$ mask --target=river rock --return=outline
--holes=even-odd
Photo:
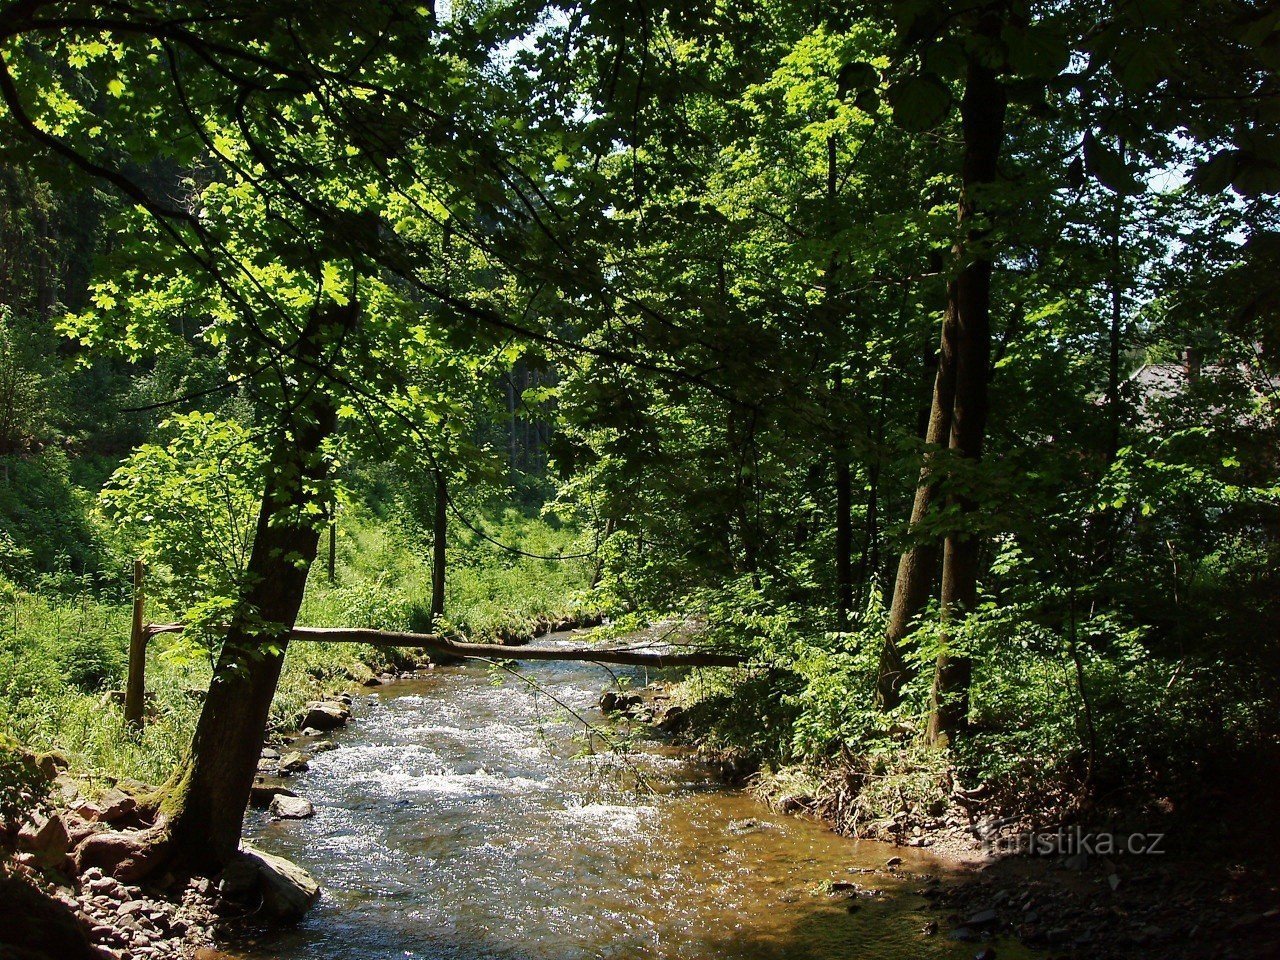
[[[314,806],[307,800],[301,797],[278,794],[270,801],[269,812],[280,819],[302,819],[309,818],[314,815]]]
[[[242,844],[240,853],[223,874],[224,896],[228,888],[228,871],[232,874],[231,888],[244,891],[246,883],[260,891],[263,909],[269,914],[282,920],[300,919],[320,895],[320,886],[309,873],[287,860],[261,851],[248,844]]]
[[[281,757],[278,767],[280,772],[284,774],[290,774],[309,770],[308,757],[300,752],[296,751],[289,751]]]
[[[0,956],[20,958],[27,960],[101,960],[102,955],[91,946],[84,928],[74,913],[64,904],[41,893],[37,888],[14,874],[0,872]]]
[[[640,694],[622,691],[608,690],[601,695],[599,702],[599,707],[602,713],[625,712],[632,710],[641,704],[642,700]]]
[[[309,727],[321,731],[334,729],[342,726],[349,720],[350,712],[344,706],[338,703],[325,701],[326,702],[313,702],[307,705],[307,710],[302,724],[304,728]]]
[[[974,914],[965,921],[965,926],[979,929],[992,926],[996,924],[998,920],[998,913],[993,909],[987,909]]]
[[[672,733],[676,732],[685,725],[686,713],[685,708],[677,704],[671,704],[656,711],[653,722],[657,729],[666,733]]]
[[[280,780],[262,779],[257,779],[251,787],[250,805],[256,808],[268,808],[278,794],[289,798],[297,795],[289,789]]]

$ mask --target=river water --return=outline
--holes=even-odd
[[[246,960],[482,960],[574,960],[581,957],[722,960],[973,957],[978,948],[921,932],[932,915],[918,894],[927,874],[944,875],[946,865],[922,852],[839,838],[815,822],[774,813],[741,792],[727,790],[682,750],[643,742],[619,758],[597,743],[594,756],[583,752],[582,725],[564,707],[595,723],[603,720],[594,705],[610,674],[589,664],[545,663],[520,668],[538,688],[480,664],[441,668],[389,684],[356,698],[354,722],[334,735],[339,749],[317,754],[293,785],[318,811],[311,820],[275,822],[251,812],[245,833],[258,847],[286,856],[313,872],[325,887],[321,901],[298,927],[253,938],[235,951]],[[827,892],[823,882],[845,880],[884,892],[855,899]],[[894,872],[883,869],[889,856],[905,860]]]

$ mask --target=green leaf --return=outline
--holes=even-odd
[[[875,87],[879,82],[879,73],[871,64],[860,61],[855,61],[844,65],[840,70],[837,80],[838,97],[842,100],[848,99],[849,94],[868,90]]]
[[[1041,24],[1032,24],[1022,29],[1008,28],[1003,35],[1007,50],[1007,61],[1010,70],[1022,76],[1048,80],[1057,76],[1068,67],[1070,49],[1066,36],[1060,31]]]
[[[885,94],[891,105],[895,122],[908,132],[923,132],[937,126],[949,115],[952,103],[951,89],[935,74],[920,74],[903,79],[890,86]]]
[[[1219,193],[1230,185],[1236,174],[1238,165],[1236,150],[1222,150],[1196,170],[1191,179],[1191,183],[1197,190],[1209,194]]]
[[[1251,154],[1241,153],[1238,158],[1238,167],[1231,181],[1233,188],[1246,197],[1254,198],[1271,194],[1280,193],[1280,164]]]
[[[1100,141],[1090,132],[1084,137],[1084,161],[1086,169],[1101,183],[1113,192],[1125,196],[1142,193],[1143,187],[1118,151],[1113,150]]]

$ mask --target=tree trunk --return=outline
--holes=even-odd
[[[436,489],[434,514],[432,580],[431,619],[434,628],[445,613],[446,540],[447,532],[447,480],[442,468],[437,468],[435,472]]]
[[[322,448],[336,428],[336,406],[315,366],[322,361],[322,347],[336,335],[340,338],[355,325],[359,308],[355,304],[314,310],[299,339],[291,380],[297,385],[276,427],[268,474],[246,576],[244,595],[225,638],[185,764],[171,785],[166,799],[172,853],[182,868],[212,874],[228,862],[239,846],[244,811],[247,805],[271,705],[287,647],[288,630],[293,629],[320,536],[320,526],[303,512],[329,474]]]
[[[841,629],[846,629],[849,625],[853,608],[853,581],[852,560],[853,538],[851,522],[851,471],[847,449],[839,449],[837,453],[836,480],[837,515],[836,520],[836,560],[838,621]]]
[[[954,397],[957,320],[949,291],[947,310],[943,320],[940,349],[933,389],[928,424],[924,439],[925,449],[908,529],[908,544],[900,556],[894,587],[888,624],[878,670],[877,699],[882,709],[893,709],[900,701],[902,687],[911,677],[901,649],[902,642],[911,631],[914,620],[924,608],[932,594],[940,547],[933,539],[919,539],[919,526],[932,510],[937,491],[935,471],[937,457],[949,440]]]
[[[970,55],[961,115],[964,146],[958,219],[960,239],[954,252],[959,270],[947,286],[947,302],[923,462],[908,531],[909,538],[931,511],[937,495],[936,460],[944,444],[959,456],[979,457],[985,428],[988,360],[990,349],[989,325],[991,258],[977,247],[985,231],[975,228],[974,188],[996,180],[1007,98],[994,70]],[[896,705],[909,674],[899,645],[929,598],[938,561],[937,542],[912,539],[900,559],[877,685],[878,700],[885,709]],[[964,534],[951,535],[943,552],[943,616],[973,602],[965,580],[976,580],[976,543],[962,547]],[[933,740],[938,700],[968,687],[968,664],[953,664],[954,657],[944,651],[939,657],[930,726]],[[989,5],[980,12],[975,32],[998,37],[1002,22],[996,5]],[[953,717],[945,712],[940,718],[948,724]],[[949,575],[954,579],[950,589],[945,585]]]
[[[852,482],[849,445],[843,420],[837,426],[837,439],[834,445],[836,509],[835,554],[837,623],[840,630],[848,629],[853,608],[853,578],[852,561],[853,539],[851,511],[852,507]],[[838,408],[844,390],[842,346],[844,342],[844,326],[839,300],[839,264],[834,248],[828,260],[826,276],[826,306],[832,337],[837,349],[834,395]],[[827,167],[826,190],[829,224],[833,238],[837,227],[838,173],[838,143],[833,135],[827,138]]]
[[[984,232],[971,229],[963,239],[967,260],[949,288],[949,312],[956,317],[957,340],[954,399],[950,447],[952,455],[975,461],[981,457],[988,410],[992,257],[990,251],[979,246]],[[967,724],[969,686],[973,667],[968,657],[950,647],[952,636],[944,628],[972,610],[976,599],[980,542],[975,532],[962,526],[948,533],[944,547],[941,598],[941,612],[944,629],[932,687],[928,736],[931,743],[944,744]],[[960,207],[961,224],[974,222],[973,186],[995,182],[1003,135],[1006,109],[1006,91],[992,68],[971,55],[968,65],[966,88],[961,107],[964,153]],[[998,37],[1002,21],[994,7],[986,7],[977,26],[979,33]],[[971,497],[961,495],[952,498],[963,516],[971,516],[977,507]]]

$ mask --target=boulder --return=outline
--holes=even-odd
[[[350,712],[341,703],[327,702],[314,702],[307,705],[306,712],[302,724],[304,728],[310,727],[320,731],[330,730],[343,726],[350,717]]]
[[[290,774],[309,770],[308,757],[300,752],[296,751],[288,751],[281,758],[278,765],[279,772],[283,774]]]
[[[251,870],[256,880],[256,887],[261,896],[262,907],[269,914],[281,920],[299,920],[320,896],[320,886],[309,873],[284,858],[265,853],[247,844],[242,844],[239,855],[223,874],[224,886],[227,881],[227,872],[232,871],[234,880],[243,885],[246,873]]]
[[[278,780],[260,779],[255,781],[251,788],[250,805],[256,808],[267,808],[277,796],[295,797],[294,793]]]
[[[117,823],[129,817],[137,809],[137,800],[118,788],[112,788],[104,793],[98,800],[96,804],[100,811],[100,815],[96,819],[102,822],[111,823]],[[89,816],[85,819],[94,819]]]
[[[70,766],[69,760],[65,754],[57,750],[52,750],[39,755],[35,761],[40,772],[46,779],[53,781]]]
[[[670,704],[656,713],[654,723],[657,729],[666,733],[675,733],[686,724],[685,708],[677,704]]]
[[[996,925],[998,921],[998,915],[995,909],[987,909],[974,914],[965,921],[965,926],[979,929]]]
[[[28,820],[19,831],[16,839],[17,849],[32,853],[39,864],[45,867],[59,869],[64,863],[71,844],[66,826],[60,814],[54,813],[48,816],[36,812],[31,814]]]
[[[307,799],[295,796],[287,796],[283,794],[277,794],[270,802],[269,810],[272,815],[282,819],[306,819],[314,815],[314,807]]]
[[[640,694],[623,691],[607,690],[600,696],[599,707],[602,713],[627,712],[632,710],[641,704],[642,700]]]
[[[31,884],[11,873],[0,872],[0,956],[20,958],[27,960],[105,960],[105,955],[90,944],[85,931],[74,912],[57,900],[43,894]]]

